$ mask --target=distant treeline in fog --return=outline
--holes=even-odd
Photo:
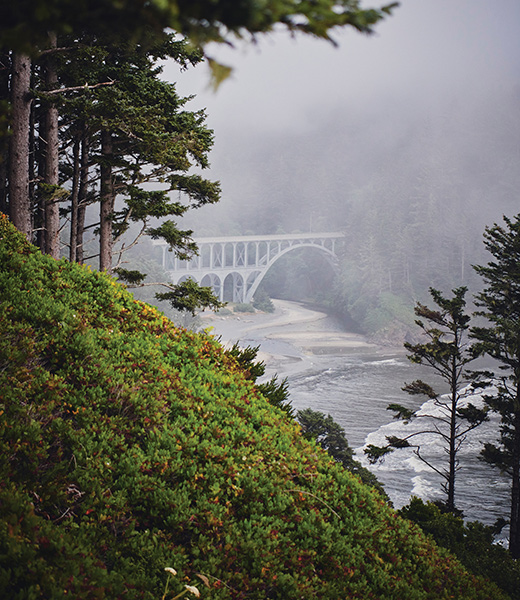
[[[518,110],[519,90],[499,91],[468,106],[453,98],[451,108],[420,114],[407,114],[405,109],[389,108],[396,115],[390,127],[387,114],[372,117],[340,113],[327,115],[310,131],[281,138],[261,138],[244,149],[243,164],[224,181],[222,206],[213,208],[209,219],[197,213],[193,225],[201,235],[325,231],[344,231],[346,240],[340,275],[333,283],[322,268],[312,268],[317,258],[287,255],[288,270],[281,274],[282,264],[265,281],[270,293],[298,299],[310,295],[327,302],[345,314],[350,313],[361,329],[370,334],[395,325],[402,332],[413,323],[412,305],[418,300],[426,301],[430,285],[445,291],[464,284],[474,293],[480,284],[471,265],[489,261],[482,244],[484,227],[519,212],[520,167],[520,121]],[[319,279],[311,282],[312,273]]]

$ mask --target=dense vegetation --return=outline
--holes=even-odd
[[[418,524],[425,533],[433,537],[438,544],[454,553],[461,562],[470,570],[475,573],[482,574],[494,581],[513,599],[520,599],[520,565],[503,546],[494,542],[495,535],[503,523],[499,523],[497,527],[486,526],[479,522],[473,522],[465,523],[461,516],[442,510],[437,503],[425,502],[414,496],[409,504],[400,510],[400,514]]]
[[[138,301],[110,277],[77,264],[44,256],[3,218],[0,222],[0,450],[0,596],[7,598],[157,598],[162,596],[169,566],[177,570],[169,589],[177,592],[199,580],[210,587],[201,592],[207,598],[352,598],[419,599],[504,597],[494,586],[466,573],[460,564],[387,506],[381,497],[327,456],[317,445],[302,438],[296,423],[262,397],[231,356],[212,338],[178,329],[155,309]]]

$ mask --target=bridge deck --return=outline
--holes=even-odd
[[[216,243],[223,243],[264,241],[267,242],[272,241],[293,240],[325,238],[329,239],[334,238],[342,238],[345,234],[341,232],[329,232],[325,233],[315,232],[302,233],[259,235],[229,236],[201,237],[197,237],[193,238],[197,244]],[[166,245],[166,242],[159,240],[154,240],[153,245]]]

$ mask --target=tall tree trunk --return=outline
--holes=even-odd
[[[457,391],[456,384],[452,382],[451,399],[450,424],[449,451],[449,467],[447,491],[447,507],[449,511],[455,511],[455,483],[457,467],[456,427],[457,413]],[[453,365],[452,377],[456,377],[456,365]]]
[[[43,138],[45,130],[45,113],[40,105],[33,101],[31,108],[30,137],[29,152],[30,159],[29,166],[29,192],[32,209],[33,229],[33,241],[44,253],[45,249],[45,199],[44,194],[37,193],[38,183],[45,181],[45,142]]]
[[[77,133],[74,140],[73,151],[73,173],[71,195],[70,233],[69,248],[69,258],[70,262],[75,262],[77,255],[78,223],[79,185],[80,187],[80,157],[81,141],[80,134]]]
[[[449,467],[447,493],[448,491],[447,505],[448,511],[455,511],[455,487],[457,468],[457,454],[458,450],[457,446],[458,442],[457,437],[457,413],[459,397],[458,393],[459,381],[459,376],[458,374],[460,366],[458,350],[461,346],[461,340],[459,336],[458,330],[455,330],[452,349],[451,364],[451,373],[450,377],[451,393],[450,425],[449,442]]]
[[[0,132],[0,212],[9,215],[8,194],[8,175],[9,139],[3,123]],[[7,106],[9,99],[9,86],[10,58],[7,53],[0,53],[0,101],[2,110],[7,110]]]
[[[510,532],[509,549],[513,558],[520,559],[520,387],[517,393],[515,416],[514,414],[512,460],[513,464],[512,475],[511,511],[510,520]]]
[[[113,152],[112,137],[111,133],[107,131],[102,131],[101,136],[101,184],[100,229],[100,242],[99,267],[101,271],[111,272],[112,264],[112,250],[113,246],[112,225],[112,217],[114,209],[114,189],[112,177],[112,156]]]
[[[56,192],[59,184],[59,152],[58,129],[58,110],[56,104],[51,101],[47,101],[45,109],[45,156],[44,183],[53,187],[44,192],[45,203],[44,207],[45,221],[44,252],[55,258],[59,258],[60,245],[59,234],[59,197]],[[48,91],[56,88],[58,81],[54,56],[51,52],[46,58],[45,65],[45,86]],[[50,33],[50,49],[57,47],[56,33]]]
[[[31,205],[29,193],[29,139],[31,102],[30,95],[31,61],[27,55],[20,53],[13,53],[11,89],[12,114],[11,127],[9,176],[9,201],[11,221],[30,241],[32,236],[32,222]]]
[[[87,126],[83,122],[82,127],[81,139],[80,162],[77,217],[76,234],[76,243],[75,258],[76,262],[83,263],[84,255],[84,234],[86,211],[88,200],[89,157],[89,134]]]

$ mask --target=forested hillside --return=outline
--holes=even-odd
[[[268,404],[215,339],[178,329],[156,310],[140,302],[107,275],[73,263],[44,256],[2,217],[0,224],[0,456],[0,596],[4,598],[161,598],[170,566],[178,572],[169,582],[169,591],[181,592],[187,585],[199,587],[202,598],[352,598],[419,599],[504,597],[490,585],[466,573],[459,564],[388,507],[380,497],[300,435],[298,426],[282,412]]]

